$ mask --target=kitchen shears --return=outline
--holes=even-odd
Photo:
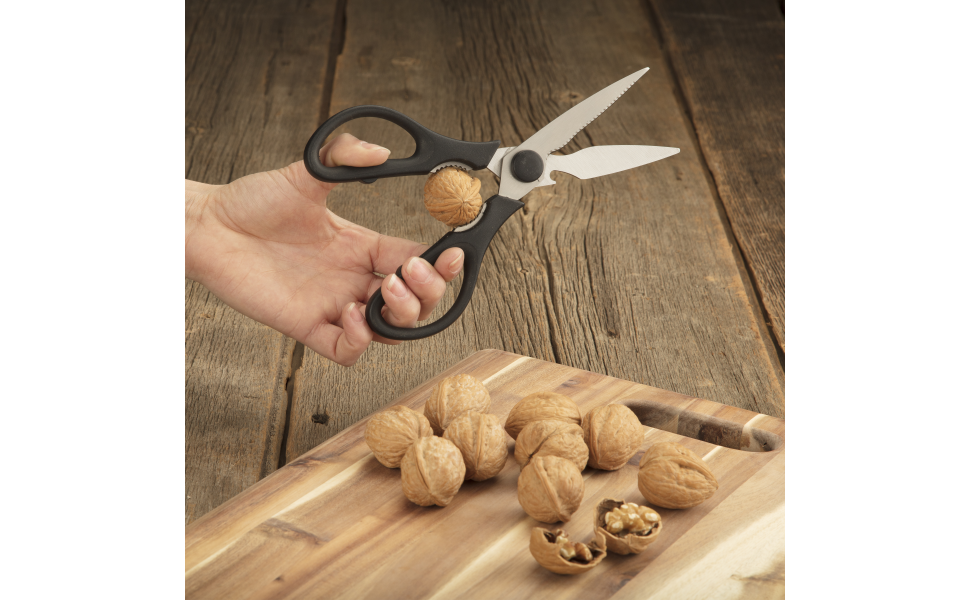
[[[462,285],[453,306],[438,321],[411,329],[393,326],[384,321],[381,310],[385,304],[380,287],[369,299],[365,311],[367,322],[374,332],[388,339],[401,340],[421,339],[440,332],[456,321],[471,299],[485,252],[491,240],[507,219],[525,205],[520,199],[536,187],[556,184],[550,177],[551,171],[561,171],[582,179],[603,176],[650,163],[678,153],[678,148],[633,145],[590,147],[568,155],[552,155],[610,106],[649,69],[644,68],[606,87],[568,110],[516,147],[500,147],[500,141],[472,142],[453,139],[431,131],[403,114],[385,107],[370,105],[351,107],[332,116],[315,131],[305,147],[304,162],[311,176],[326,182],[354,182],[371,183],[380,178],[414,175],[426,175],[446,166],[453,166],[468,170],[488,169],[501,178],[498,194],[487,199],[474,220],[449,232],[422,254],[422,258],[433,264],[440,254],[450,247],[460,247],[464,253],[464,272]],[[319,153],[328,136],[346,122],[365,117],[380,118],[400,126],[414,139],[416,147],[412,156],[401,159],[391,159],[380,165],[369,167],[327,167],[322,164]],[[402,276],[400,266],[396,275]]]

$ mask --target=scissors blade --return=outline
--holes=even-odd
[[[679,153],[679,148],[636,145],[615,145],[611,146],[599,146],[587,148],[568,155],[552,155],[547,158],[548,170],[564,172],[581,179],[588,179],[611,174],[648,164]]]
[[[555,119],[514,149],[516,153],[527,150],[535,151],[545,161],[549,154],[565,145],[580,131],[600,115],[632,86],[649,68],[644,68],[610,85],[584,100]],[[500,194],[517,200],[536,187],[535,183],[520,182],[512,177],[508,161],[502,160]]]

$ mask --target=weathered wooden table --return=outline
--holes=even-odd
[[[498,234],[483,265],[476,295],[460,321],[441,335],[397,346],[373,345],[352,369],[337,366],[284,336],[229,309],[200,285],[186,281],[186,523],[191,522],[303,453],[472,353],[496,348],[776,416],[784,416],[784,7],[774,0],[669,0],[468,2],[423,0],[214,1],[186,5],[186,178],[216,184],[300,160],[305,140],[327,116],[355,104],[378,104],[397,109],[437,132],[462,139],[517,144],[587,95],[646,65],[651,71],[562,151],[566,153],[597,144],[642,144],[680,147],[680,154],[649,166],[585,182],[560,173],[555,186],[536,189]],[[338,186],[328,206],[340,216],[382,233],[431,243],[448,230],[423,211],[421,176]],[[414,148],[406,134],[385,123],[367,121],[352,130],[358,137],[390,147],[395,158]],[[498,190],[495,176],[481,170],[484,198]]]

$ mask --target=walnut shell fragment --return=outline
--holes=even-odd
[[[469,374],[460,374],[441,380],[432,390],[431,395],[424,407],[424,412],[435,434],[440,436],[452,421],[466,412],[486,412],[490,409],[491,403],[489,392],[482,382]]]
[[[454,167],[445,167],[430,176],[424,187],[424,199],[425,207],[433,217],[449,226],[455,227],[467,224],[475,219],[481,209],[483,201],[480,193],[481,181]]]
[[[550,419],[531,422],[522,429],[516,441],[514,455],[519,465],[523,468],[533,458],[537,456],[556,456],[570,460],[576,464],[581,472],[586,466],[589,455],[588,449],[583,439],[583,430],[578,424]]]
[[[694,507],[712,496],[718,488],[716,478],[700,457],[682,445],[671,442],[660,442],[650,447],[641,458],[638,476],[638,488],[650,504],[666,508],[681,509]]]
[[[393,406],[375,414],[367,423],[365,431],[365,442],[380,463],[389,468],[395,468],[399,467],[404,454],[417,438],[433,435],[432,430],[427,418],[416,411],[404,406]]]
[[[541,456],[535,458],[525,466],[519,476],[517,485],[518,501],[528,515],[539,521],[549,523],[568,521],[581,504],[585,491],[585,485],[580,471],[572,461],[554,456]]]
[[[523,397],[511,410],[506,422],[505,429],[512,438],[516,439],[523,428],[530,422],[545,419],[553,419],[570,423],[581,424],[582,418],[579,408],[571,398],[554,392],[538,392]]]
[[[421,506],[447,506],[457,493],[465,477],[465,467],[461,452],[453,443],[443,438],[431,436],[418,438],[406,452],[401,462],[402,486],[406,497],[411,501]]]
[[[594,531],[602,535],[609,551],[620,555],[638,554],[655,541],[659,535],[662,528],[662,521],[659,513],[647,507],[612,499],[604,499],[597,506],[594,518]]]
[[[606,548],[602,534],[594,534],[594,539],[587,544],[570,542],[566,533],[562,530],[550,531],[540,527],[534,527],[530,537],[530,552],[538,563],[549,571],[559,574],[577,574],[589,570],[601,562],[606,555]]]
[[[589,449],[589,467],[605,470],[617,470],[636,454],[643,442],[645,432],[642,424],[630,408],[620,404],[611,404],[593,408],[584,416],[582,424],[585,442]]]
[[[503,469],[509,454],[506,434],[498,417],[491,414],[468,412],[452,421],[445,431],[443,437],[455,444],[462,454],[466,468],[465,479],[483,481],[496,475]]]

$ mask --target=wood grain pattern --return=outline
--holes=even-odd
[[[775,0],[651,0],[673,67],[683,91],[698,138],[734,232],[768,314],[770,326],[783,352],[785,347],[785,182],[784,14]]]
[[[317,125],[334,5],[333,0],[308,4],[292,1],[258,2],[189,2],[186,6],[186,178],[212,184],[222,184],[253,172],[281,167],[300,158],[305,134]],[[186,280],[186,522],[190,522],[250,486],[278,466],[286,414],[287,396],[285,388],[294,346],[292,340],[229,309],[202,286]]]
[[[560,2],[461,3],[432,1],[351,0],[347,7],[346,43],[337,67],[331,114],[355,104],[387,105],[446,135],[477,141],[499,139],[505,144],[517,144],[584,97],[645,65],[652,71],[563,150],[568,153],[591,145],[644,143],[680,147],[682,153],[649,166],[586,182],[556,173],[557,186],[537,189],[524,198],[527,206],[502,227],[486,257],[475,296],[459,322],[438,336],[396,347],[372,346],[353,369],[337,367],[309,351],[296,379],[286,458],[300,455],[473,350],[493,347],[778,416],[784,413],[783,374],[773,361],[774,350],[756,302],[745,293],[745,273],[737,265],[689,126],[676,99],[675,86],[642,4],[633,0],[610,3]],[[339,215],[382,233],[431,243],[448,230],[424,213],[421,177],[337,187],[328,206]],[[357,122],[351,128],[358,136],[390,147],[394,156],[405,156],[412,147],[406,134],[381,121]],[[497,191],[496,177],[479,171],[485,198]]]
[[[715,496],[695,508],[683,511],[659,509],[665,524],[660,538],[641,555],[610,556],[590,573],[573,577],[556,576],[539,567],[528,552],[528,536],[536,522],[523,513],[516,500],[517,465],[511,459],[497,478],[483,482],[466,482],[448,508],[422,508],[408,502],[401,491],[399,471],[385,468],[370,453],[363,441],[364,422],[357,423],[190,525],[186,531],[186,598],[550,598],[719,597],[723,598],[782,597],[784,590],[784,421],[630,382],[495,350],[479,352],[404,395],[398,403],[420,410],[436,380],[464,371],[484,381],[492,396],[494,414],[504,421],[514,402],[532,391],[551,390],[574,397],[584,413],[595,406],[618,401],[672,430],[700,421],[698,430],[727,443],[730,448],[660,429],[648,428],[644,449],[658,441],[678,441],[701,455],[721,484]],[[563,528],[576,540],[590,537],[595,504],[604,496],[643,500],[635,486],[639,453],[617,472],[584,470],[586,490],[583,506]],[[769,451],[742,451],[753,439],[768,440]]]

